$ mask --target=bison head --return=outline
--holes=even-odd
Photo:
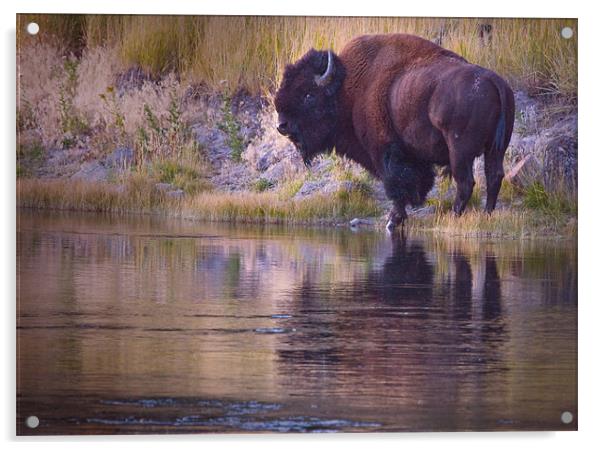
[[[285,69],[282,82],[275,96],[275,106],[278,113],[278,131],[289,138],[300,152],[306,165],[310,164],[312,158],[318,154],[332,149],[334,145],[336,130],[337,106],[336,95],[342,84],[345,74],[344,67],[336,55],[331,51],[317,51],[312,49],[294,64],[288,65]]]

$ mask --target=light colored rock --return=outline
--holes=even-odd
[[[295,195],[294,198],[296,200],[303,198],[318,192],[326,185],[326,180],[312,180],[306,181],[304,183]]]
[[[273,151],[269,151],[259,158],[256,164],[256,169],[261,172],[265,171],[266,170],[272,165],[276,162],[277,162]]]
[[[119,169],[123,169],[132,166],[134,163],[134,150],[130,148],[124,147],[119,147],[114,150],[105,160],[105,166]]]
[[[417,217],[424,217],[435,213],[436,209],[435,206],[431,205],[429,206],[425,206],[411,209],[410,212],[411,215]]]
[[[217,174],[216,174],[211,178],[211,182],[214,187],[220,190],[231,192],[244,190],[248,190],[255,180],[253,171],[248,168],[244,163],[235,163],[231,161],[226,161]]]
[[[97,161],[89,161],[91,162],[84,163],[81,167],[76,173],[71,176],[72,179],[88,181],[89,182],[97,182],[106,181],[108,177],[108,170]]]
[[[161,191],[166,191],[164,192],[172,191],[176,189],[175,186],[170,183],[156,183],[155,186],[155,188]]]
[[[376,223],[373,219],[355,218],[349,222],[350,227],[368,226],[372,226]]]
[[[341,191],[345,191],[349,192],[352,191],[355,185],[352,181],[338,181],[334,180],[329,182],[324,186],[323,191],[324,193],[331,194]]]
[[[528,154],[517,163],[506,173],[505,178],[508,182],[513,182],[525,165],[527,163],[531,160],[532,156],[532,154]]]
[[[313,175],[320,176],[324,176],[328,174],[332,169],[333,163],[332,159],[326,158],[316,158],[312,164],[310,171]]]
[[[225,132],[215,127],[212,128],[205,124],[195,124],[192,128],[197,141],[206,151],[209,160],[214,167],[221,167],[225,161],[230,159],[231,151],[232,151],[228,144],[228,137]]]
[[[179,189],[175,190],[166,192],[166,194],[167,196],[172,198],[179,199],[183,198],[185,196],[185,192],[181,189]]]
[[[574,191],[577,189],[577,143],[576,136],[565,135],[561,135],[549,140],[546,144],[543,155],[543,180],[546,190],[552,191],[561,187]]]
[[[295,162],[288,159],[283,159],[272,166],[261,174],[261,178],[264,178],[274,184],[277,184],[292,177],[296,177],[300,173],[305,173],[305,167],[299,167]]]

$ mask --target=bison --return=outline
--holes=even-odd
[[[293,142],[308,166],[317,154],[335,149],[336,153],[354,160],[383,182],[386,194],[394,205],[387,224],[389,231],[407,219],[406,205],[422,205],[434,182],[434,165],[448,166],[457,188],[453,209],[456,215],[461,215],[474,189],[473,160],[484,153],[487,194],[486,211],[490,213],[494,209],[503,177],[503,158],[513,130],[514,114],[514,98],[512,90],[502,78],[492,71],[470,63],[460,56],[420,37],[404,34],[362,36],[351,40],[338,55],[331,51],[309,50],[298,62],[286,66],[281,83],[274,100],[278,116],[277,130]]]

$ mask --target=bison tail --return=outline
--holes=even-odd
[[[503,99],[502,101],[502,108],[496,129],[495,136],[494,145],[494,149],[499,152],[504,150],[505,134],[506,125],[505,120],[505,113],[503,105]]]
[[[500,115],[497,123],[493,145],[493,150],[497,153],[505,151],[509,143],[513,128],[514,110],[514,100],[510,90],[504,81],[500,78],[496,76],[494,83],[497,89],[500,100]]]

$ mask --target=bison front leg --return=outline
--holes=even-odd
[[[405,210],[405,205],[395,204],[393,208],[390,212],[388,218],[387,224],[386,226],[387,230],[391,232],[400,225],[404,225],[405,221],[407,218],[407,214]]]
[[[401,150],[400,146],[393,144],[387,148],[384,155],[383,164],[384,169],[383,180],[386,195],[392,201],[394,205],[389,215],[389,219],[387,223],[387,229],[391,231],[401,224],[402,226],[407,218],[406,207],[408,205],[418,206],[423,203],[434,182],[434,173],[431,164],[415,161],[407,160]]]

